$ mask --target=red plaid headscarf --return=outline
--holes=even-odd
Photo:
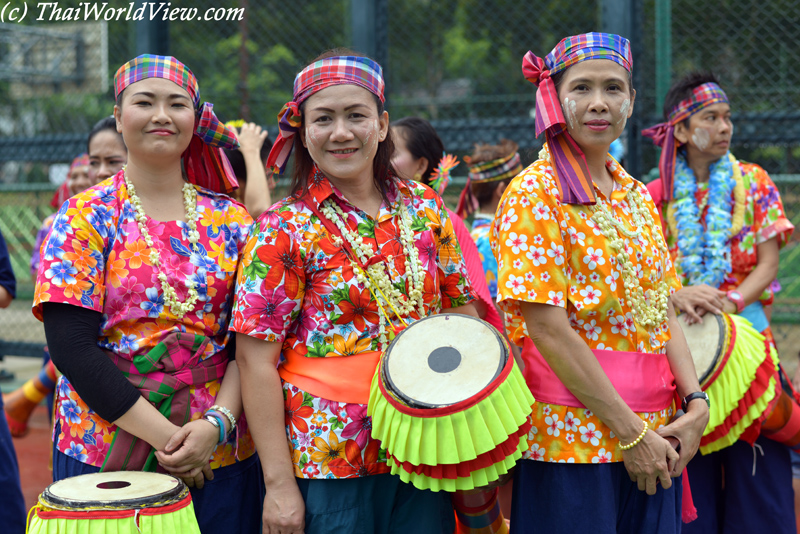
[[[642,131],[642,135],[652,139],[654,144],[662,148],[659,163],[659,172],[662,182],[663,201],[667,202],[673,199],[674,172],[677,149],[680,143],[674,136],[674,127],[681,122],[708,106],[719,103],[728,103],[727,96],[717,83],[710,82],[695,87],[692,91],[692,95],[682,101],[670,112],[669,120]]]
[[[544,131],[554,161],[563,203],[572,204],[595,204],[595,196],[591,178],[583,152],[568,132],[556,88],[551,76],[565,70],[576,63],[593,59],[606,59],[616,62],[630,72],[632,68],[632,58],[629,41],[619,35],[600,33],[588,33],[563,39],[543,60],[529,51],[523,58],[522,71],[526,79],[538,87],[536,98],[536,113],[535,124],[537,137]]]
[[[384,82],[380,65],[369,58],[356,56],[336,56],[317,61],[303,69],[296,77],[294,83],[293,99],[285,104],[278,114],[280,134],[273,145],[266,165],[279,175],[284,171],[293,147],[294,137],[301,127],[302,121],[301,104],[312,95],[321,90],[335,85],[350,84],[359,86],[368,90],[384,102]]]
[[[134,83],[149,78],[163,78],[173,82],[188,92],[194,104],[196,117],[194,134],[190,143],[183,156],[187,177],[190,182],[218,192],[229,193],[238,187],[238,183],[222,148],[233,149],[240,147],[235,133],[220,122],[213,111],[213,104],[207,102],[200,104],[200,91],[196,78],[189,68],[174,57],[144,54],[119,67],[114,79],[115,97],[119,96],[125,88]]]

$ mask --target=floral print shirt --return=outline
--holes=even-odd
[[[647,328],[635,323],[631,309],[625,302],[621,270],[609,242],[591,218],[589,206],[562,204],[556,176],[546,146],[539,159],[513,180],[502,198],[492,227],[491,245],[498,262],[498,302],[503,310],[510,339],[521,347],[528,334],[519,305],[520,301],[546,304],[565,308],[572,327],[591,349],[664,353],[670,334],[667,325]],[[533,413],[534,426],[528,436],[528,450],[523,457],[543,461],[574,463],[600,463],[622,461],[617,439],[609,427],[588,409],[536,402]],[[609,200],[595,185],[595,194],[629,230],[633,231],[627,194],[636,188],[656,222],[656,228],[645,228],[641,237],[634,239],[622,236],[644,291],[654,288],[648,277],[654,271],[657,279],[666,281],[672,291],[679,289],[680,285],[670,258],[661,255],[652,233],[659,231],[657,211],[645,186],[628,175],[610,155],[605,163],[614,180],[614,189]],[[671,407],[660,412],[638,414],[655,428],[666,424],[672,415]]]
[[[200,298],[194,310],[178,320],[165,305],[157,270],[152,267],[147,246],[141,236],[121,171],[117,175],[69,199],[58,212],[42,250],[33,306],[33,314],[42,321],[42,303],[67,303],[103,313],[97,346],[132,360],[135,355],[147,352],[171,332],[182,331],[211,338],[202,360],[224,349],[230,337],[228,326],[236,269],[252,219],[242,205],[226,196],[196,186],[200,253],[190,251],[185,222],[159,222],[148,218],[147,225],[171,285],[182,302],[187,298],[186,279],[194,280]],[[54,436],[58,450],[84,463],[101,467],[117,427],[104,420],[85,404],[66,377],[62,376],[57,383],[55,415],[61,432]],[[235,450],[238,444],[238,459],[243,460],[255,451],[243,416],[238,426],[239,443],[229,442],[216,448],[211,464],[213,468],[233,464],[236,460]],[[214,402],[221,382],[217,380],[190,389],[191,419],[198,419]]]
[[[775,237],[781,249],[788,241],[794,229],[793,224],[788,220],[777,188],[765,170],[758,165],[739,161],[746,195],[745,200],[744,225],[741,231],[730,240],[731,268],[720,288],[725,291],[737,288],[755,268],[758,262],[757,246]],[[678,255],[677,236],[670,233],[668,225],[664,224],[664,229],[673,262]],[[698,185],[696,196],[699,205],[708,193],[707,183]],[[661,192],[661,179],[648,183],[648,190]],[[704,217],[708,209],[706,205],[702,215]]]
[[[360,285],[343,250],[333,244],[322,223],[305,204],[290,197],[278,203],[260,217],[252,227],[239,271],[231,330],[263,340],[282,343],[284,351],[291,350],[308,358],[327,358],[378,350],[379,309],[368,288]],[[424,299],[426,315],[437,313],[443,309],[461,306],[474,300],[459,246],[442,199],[423,184],[392,179],[387,185],[388,204],[383,202],[375,219],[351,204],[320,171],[311,174],[307,201],[320,206],[328,197],[338,204],[346,216],[348,227],[387,257],[391,255],[396,259],[388,265],[391,279],[407,295],[406,268],[395,202],[404,202],[411,217],[415,243],[425,270]],[[337,402],[319,397],[283,380],[286,431],[291,442],[295,475],[300,478],[349,478],[389,472],[385,452],[370,434],[371,423],[365,404]]]
[[[471,234],[480,254],[488,288],[493,298],[497,299],[497,281],[498,269],[497,262],[492,251],[490,241],[490,233],[493,220],[493,216],[477,212],[474,216]]]

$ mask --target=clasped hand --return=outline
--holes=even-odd
[[[162,467],[171,474],[181,479],[190,487],[203,488],[205,479],[212,480],[214,476],[210,464],[210,459],[218,443],[219,435],[219,430],[203,418],[190,422],[178,429],[168,441],[163,451],[156,451],[156,457]]]
[[[685,286],[674,294],[671,299],[675,307],[687,315],[687,324],[702,323],[702,316],[709,312],[715,314],[720,314],[724,312],[731,312],[736,310],[736,306],[729,301],[726,297],[726,292],[705,284],[691,286]]]

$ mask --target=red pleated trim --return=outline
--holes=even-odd
[[[391,457],[395,463],[408,472],[436,479],[453,479],[469,477],[472,472],[485,468],[503,461],[517,450],[521,438],[528,433],[532,426],[532,422],[529,417],[518,430],[505,441],[492,450],[482,454],[473,460],[456,464],[442,464],[434,466],[426,465],[415,465],[409,462],[400,462],[387,452],[387,456]]]
[[[775,369],[775,365],[769,353],[762,363],[757,369],[755,377],[748,390],[735,408],[722,424],[718,425],[712,433],[702,437],[700,445],[702,447],[706,446],[726,436],[735,425],[746,416],[750,407],[754,405],[766,392],[771,378],[776,374]],[[780,387],[779,382],[774,387]],[[769,405],[765,412],[766,414],[769,410]],[[770,406],[775,406],[771,402]]]
[[[382,397],[388,402],[398,411],[404,414],[422,418],[431,418],[447,416],[464,411],[477,404],[491,395],[508,377],[514,365],[514,360],[513,355],[509,352],[506,363],[503,369],[498,376],[482,390],[471,397],[457,403],[451,405],[438,408],[416,408],[408,406],[398,401],[394,397],[386,388],[383,377],[379,377],[378,382]],[[382,373],[382,367],[377,371]]]

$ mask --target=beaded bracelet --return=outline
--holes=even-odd
[[[634,441],[627,445],[620,444],[620,450],[628,450],[639,444],[646,434],[649,429],[648,421],[644,421],[644,428],[642,432]]]
[[[227,418],[230,423],[231,427],[231,431],[232,433],[236,426],[236,419],[233,415],[230,410],[222,406],[218,405],[213,405],[208,411],[216,411],[222,414]]]
[[[223,420],[220,415],[210,414],[207,412],[203,418],[211,423],[211,424],[219,429],[220,435],[218,442],[218,444],[222,444],[226,441],[226,437]]]

